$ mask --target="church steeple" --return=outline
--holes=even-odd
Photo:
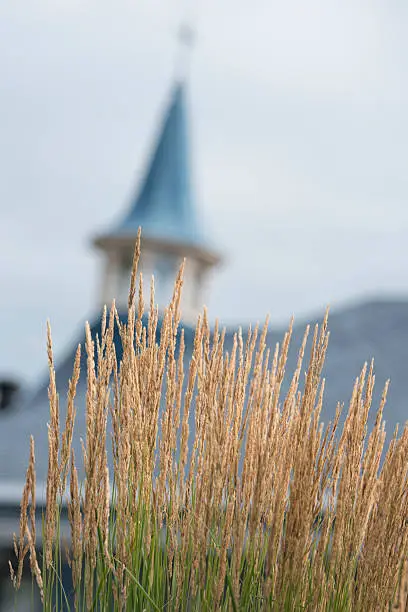
[[[189,141],[185,94],[185,86],[182,82],[175,85],[172,92],[169,106],[164,117],[159,135],[138,193],[125,216],[111,234],[122,235],[135,234],[140,224],[145,237],[183,242],[192,245],[203,246],[204,242],[197,216],[196,206],[191,181]]]
[[[191,175],[186,93],[185,80],[178,80],[173,87],[168,105],[145,174],[138,192],[125,215],[109,232],[95,239],[94,244],[104,251],[106,258],[105,275],[101,298],[102,303],[109,303],[114,296],[120,306],[126,303],[129,274],[134,245],[139,225],[142,229],[142,271],[149,283],[152,273],[157,280],[157,295],[159,307],[164,307],[170,298],[176,272],[183,258],[187,257],[184,294],[182,307],[184,320],[194,319],[203,305],[203,284],[206,272],[220,260],[205,238],[197,212]]]

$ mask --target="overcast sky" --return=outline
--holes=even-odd
[[[208,303],[212,314],[226,323],[256,321],[269,312],[274,322],[287,322],[293,312],[298,319],[317,313],[329,302],[333,308],[374,295],[407,294],[408,176],[406,168],[408,156],[408,3],[403,0],[271,0],[196,0],[193,13],[198,42],[191,59],[190,98],[193,123],[195,181],[205,225],[225,254],[225,264],[213,281]],[[184,12],[181,0],[0,0],[0,374],[16,373],[31,382],[45,367],[45,320],[51,318],[56,354],[62,356],[95,309],[100,261],[90,245],[90,238],[125,209],[140,177],[175,72],[175,34]]]

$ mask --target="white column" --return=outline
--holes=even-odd
[[[105,265],[101,296],[102,307],[106,304],[108,308],[109,308],[114,298],[116,299],[119,286],[119,275],[120,271],[119,268],[120,261],[118,252],[114,250],[112,251],[107,251],[105,257]]]

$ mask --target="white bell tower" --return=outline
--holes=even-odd
[[[183,322],[193,324],[204,304],[206,284],[209,271],[221,260],[205,237],[197,213],[191,178],[185,80],[178,80],[174,85],[166,112],[140,188],[127,213],[113,229],[94,239],[94,244],[103,251],[105,263],[99,305],[110,304],[114,297],[119,309],[126,309],[133,253],[139,225],[142,231],[140,268],[143,274],[145,297],[149,296],[151,275],[155,277],[156,302],[162,310],[170,301],[178,270],[185,257],[186,263],[181,307]]]

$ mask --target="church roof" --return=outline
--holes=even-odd
[[[144,238],[180,243],[203,249],[210,246],[205,240],[197,214],[190,165],[190,151],[185,82],[179,81],[174,85],[165,115],[139,190],[128,211],[120,221],[108,234],[108,238],[119,238],[135,235],[140,225]]]
[[[364,362],[374,357],[376,378],[373,405],[369,419],[369,430],[373,424],[384,384],[391,376],[391,384],[384,413],[387,435],[387,447],[397,422],[403,427],[407,418],[407,393],[406,358],[408,339],[408,302],[403,300],[369,301],[332,313],[329,319],[330,341],[323,374],[326,380],[325,393],[322,411],[322,420],[326,424],[334,418],[337,402],[342,400],[348,406],[355,378],[360,372]],[[38,482],[45,482],[48,462],[47,424],[49,420],[48,379],[47,374],[24,404],[0,415],[0,483],[23,482],[28,456],[30,434],[34,435],[36,446],[36,461]],[[76,404],[77,410],[73,447],[78,458],[82,456],[80,438],[86,437],[86,356],[84,351],[81,366],[81,375],[77,390]],[[61,400],[61,423],[65,418],[65,399],[72,371],[77,342],[57,365],[56,377]],[[305,326],[302,322],[294,327],[286,374],[282,388],[282,398],[286,394],[297,360]],[[183,326],[185,330],[185,358],[187,367],[191,357],[194,339],[194,331],[191,327]],[[269,332],[266,341],[272,352],[276,342],[282,340],[285,329],[276,329]],[[92,337],[100,336],[102,320],[97,316],[91,328]],[[226,332],[224,349],[230,353],[233,343],[233,330]],[[121,359],[121,340],[116,332],[115,343],[118,360]],[[194,399],[189,424],[194,433],[195,421]],[[78,340],[84,346],[83,331],[78,334]],[[244,338],[249,330],[243,328]],[[321,316],[312,322],[317,322],[321,322]],[[159,342],[160,325],[157,338]],[[309,360],[305,357],[305,366]]]

